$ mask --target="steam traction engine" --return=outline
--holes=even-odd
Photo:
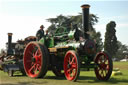
[[[8,42],[6,44],[6,51],[4,51],[2,52],[2,56],[0,56],[0,70],[4,70],[3,71],[8,73],[9,76],[13,76],[14,72],[17,71],[22,71],[20,72],[24,75],[26,74],[24,70],[23,63],[23,55],[24,49],[27,43],[29,43],[31,41],[36,41],[36,37],[32,36],[30,36],[26,38],[23,40],[18,40],[17,42],[13,42],[12,44],[12,33],[8,33]]]
[[[52,70],[55,75],[58,76],[62,76],[65,74],[66,79],[72,81],[76,81],[79,76],[80,72],[80,68],[87,68],[89,71],[89,68],[94,68],[95,73],[97,78],[100,80],[108,80],[110,77],[112,72],[113,66],[112,60],[110,55],[108,53],[104,52],[100,52],[96,53],[96,45],[94,41],[90,39],[89,34],[87,33],[89,30],[88,26],[89,20],[89,5],[82,5],[83,15],[83,24],[84,32],[82,37],[82,32],[76,28],[75,31],[70,30],[70,32],[66,32],[64,29],[61,33],[58,28],[57,30],[53,36],[46,36],[41,39],[37,42],[30,42],[26,47],[24,53],[24,57],[23,59],[25,71],[28,76],[33,78],[37,78],[44,77],[47,71],[48,70]]]

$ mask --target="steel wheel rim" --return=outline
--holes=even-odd
[[[32,43],[28,44],[25,50],[24,55],[24,67],[26,72],[29,77],[33,77],[33,78],[38,76],[41,71],[42,63],[42,55],[40,47],[36,44],[35,43]]]
[[[71,52],[68,52],[65,57],[64,62],[64,69],[65,75],[67,79],[72,81],[73,80],[76,78],[77,72],[78,70],[78,68],[77,64],[78,66],[77,59],[76,55]]]
[[[100,53],[97,57],[95,61],[95,62],[98,66],[95,68],[95,72],[98,78],[104,80],[108,74],[110,69],[110,62],[108,57],[109,56],[104,53]]]

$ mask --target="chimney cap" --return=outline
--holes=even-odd
[[[91,6],[87,4],[85,4],[80,7],[84,9],[85,8],[89,8]]]
[[[8,33],[8,36],[12,36],[13,33]]]

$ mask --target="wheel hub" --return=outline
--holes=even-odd
[[[100,68],[105,69],[106,69],[106,65],[104,64],[102,64],[101,63]]]
[[[71,68],[71,64],[69,64],[68,63],[67,68]]]
[[[35,58],[30,59],[33,60],[31,61],[35,63],[36,61],[36,59]]]

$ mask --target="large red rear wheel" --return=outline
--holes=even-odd
[[[76,81],[79,76],[80,72],[80,62],[79,57],[75,51],[74,51],[71,50],[67,52],[64,59],[64,72],[67,79],[68,80],[72,81]]]
[[[99,52],[96,56],[94,62],[95,60],[95,62],[97,65],[96,69],[95,67],[95,71],[96,77],[100,80],[108,80],[110,77],[113,69],[113,65],[112,60],[110,55],[107,54],[109,53],[103,52]]]
[[[24,67],[25,71],[28,76],[34,78],[44,77],[47,71],[48,63],[48,61],[47,63],[48,59],[47,52],[48,54],[47,50],[48,51],[45,46],[39,43],[35,42],[30,42],[26,47],[24,53],[24,59],[23,57]]]

